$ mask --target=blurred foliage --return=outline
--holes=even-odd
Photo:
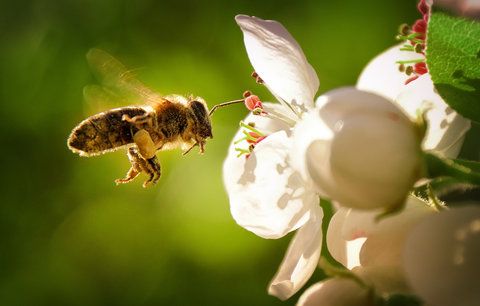
[[[228,199],[223,189],[221,170],[227,146],[246,111],[239,105],[220,111],[213,118],[215,138],[209,142],[204,156],[192,153],[184,157],[177,151],[159,153],[164,175],[157,186],[145,190],[141,187],[142,179],[115,188],[113,180],[124,175],[130,165],[123,151],[94,158],[81,158],[67,150],[66,140],[72,128],[89,114],[82,96],[82,87],[95,81],[86,63],[85,54],[91,47],[100,47],[108,51],[137,72],[139,78],[161,93],[196,94],[204,97],[211,104],[238,98],[245,89],[253,90],[266,100],[270,99],[268,92],[254,83],[250,76],[252,70],[245,52],[241,34],[233,19],[234,15],[242,13],[281,21],[299,42],[319,75],[322,92],[338,86],[354,84],[361,70],[372,57],[393,44],[398,25],[417,19],[415,1],[348,0],[342,1],[222,1],[163,1],[149,0],[127,1],[81,1],[9,0],[0,2],[0,95],[2,116],[0,121],[2,182],[0,213],[0,305],[295,305],[298,295],[285,303],[267,295],[266,287],[281,261],[290,237],[275,241],[262,240],[236,225],[229,213]],[[310,282],[320,279],[319,271]]]

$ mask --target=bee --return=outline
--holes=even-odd
[[[69,149],[75,153],[87,157],[95,156],[121,149],[126,149],[131,166],[124,178],[115,180],[116,185],[130,182],[143,172],[148,175],[148,179],[143,183],[143,188],[155,183],[161,178],[161,167],[156,155],[158,151],[181,148],[184,155],[198,145],[200,154],[204,153],[207,139],[213,138],[211,122],[210,118],[214,111],[221,107],[241,102],[245,99],[235,100],[218,104],[209,111],[206,101],[200,97],[191,96],[187,97],[176,95],[163,96],[153,91],[132,76],[130,72],[117,60],[106,52],[98,49],[92,49],[87,54],[87,60],[96,74],[106,85],[130,94],[146,104],[141,106],[129,106],[113,109],[88,117],[75,127],[68,138],[67,143]],[[84,94],[88,91],[89,87],[85,87]]]

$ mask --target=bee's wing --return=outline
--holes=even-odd
[[[115,91],[110,90],[106,87],[92,84],[84,87],[83,89],[83,93],[85,104],[85,115],[89,116],[109,109],[124,107],[124,106],[138,103],[138,98],[134,101],[122,95],[115,93]]]
[[[161,95],[150,89],[141,82],[135,78],[131,70],[128,70],[123,64],[108,53],[99,49],[91,49],[86,56],[89,64],[92,70],[103,86],[103,92],[98,90],[98,88],[90,89],[87,86],[84,91],[84,95],[94,95],[99,92],[103,95],[107,93],[111,96],[117,96],[118,100],[123,100],[127,102],[137,104],[141,103],[156,104],[164,102],[165,100]]]

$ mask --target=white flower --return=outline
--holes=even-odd
[[[413,229],[408,237],[404,251],[404,264],[406,276],[414,292],[428,304],[439,306],[455,305],[464,306],[480,305],[480,210],[479,203],[471,203],[473,204],[444,211],[426,218]]]
[[[269,288],[269,293],[283,299],[290,297],[302,287],[316,268],[320,254],[322,235],[321,225],[323,214],[319,204],[318,192],[330,196],[340,196],[354,188],[348,199],[359,199],[365,203],[383,203],[387,206],[402,199],[414,181],[413,170],[418,168],[419,141],[413,129],[413,125],[402,112],[386,99],[350,88],[330,92],[318,100],[325,102],[315,108],[314,98],[320,82],[297,42],[279,22],[241,15],[235,18],[243,33],[245,44],[250,61],[261,80],[281,104],[264,103],[262,115],[249,114],[243,125],[234,138],[224,164],[224,181],[229,196],[231,213],[238,224],[264,238],[277,239],[298,228],[280,267]],[[380,162],[391,161],[394,166],[386,169],[408,174],[400,177],[399,184],[384,187],[394,195],[387,193],[387,200],[361,192],[363,175],[371,175],[370,164],[365,165],[360,172],[342,172],[338,167],[330,168],[339,174],[337,182],[335,173],[324,178],[325,184],[312,179],[310,169],[323,162],[314,141],[325,140],[325,149],[334,152],[337,156],[332,158],[333,162],[346,163],[353,168],[362,167],[353,157],[358,146],[366,154],[369,148],[380,150],[371,156],[390,155],[392,159],[380,158]],[[370,128],[367,134],[373,135],[368,146],[361,142],[366,138],[354,139],[362,129],[366,131]],[[248,146],[246,139],[252,140],[250,135],[254,135],[254,150],[242,150],[237,146]],[[382,179],[366,177],[369,190],[373,190],[369,184],[381,183]],[[342,189],[342,185],[352,173],[354,182]],[[237,158],[237,151],[248,153],[247,158]],[[400,147],[388,139],[392,136],[398,138]],[[378,176],[394,177],[390,172],[384,171]],[[349,152],[343,153],[337,147],[345,147]],[[390,146],[386,146],[375,141],[387,141]],[[306,156],[310,159],[310,167],[306,167]],[[398,162],[404,162],[403,168],[398,168]],[[386,179],[385,186],[393,181]],[[251,104],[259,104],[256,98]],[[311,154],[305,154],[310,148]],[[353,146],[348,143],[353,140]]]
[[[428,124],[428,129],[423,144],[423,150],[432,150],[438,153],[442,153],[447,157],[453,158],[457,156],[462,146],[465,134],[470,128],[470,121],[464,118],[449,107],[436,92],[430,77],[428,73],[421,76],[416,80],[404,86],[404,84],[408,77],[403,73],[399,71],[395,62],[398,60],[410,60],[418,57],[418,54],[411,52],[400,51],[401,44],[391,48],[374,58],[366,67],[361,74],[357,83],[357,88],[363,90],[375,93],[395,102],[409,114],[412,119],[416,118],[418,109],[423,106],[428,109],[426,116]]]
[[[425,217],[434,212],[427,204],[411,195],[407,201],[405,209],[396,215],[387,217],[377,222],[375,219],[379,211],[363,211],[341,208],[333,217],[330,222],[327,234],[327,246],[332,256],[346,267],[350,269],[367,283],[373,285],[376,290],[381,293],[404,293],[409,291],[403,271],[402,263],[402,255],[406,238],[413,226],[419,222]]]
[[[372,60],[363,71],[357,83],[357,88],[375,93],[395,102],[409,114],[413,120],[417,115],[417,111],[424,103],[429,109],[426,115],[428,127],[422,146],[424,150],[431,150],[451,158],[456,157],[460,150],[465,134],[470,127],[470,121],[464,118],[451,109],[435,91],[430,76],[426,74],[405,86],[404,84],[408,77],[397,69],[395,62],[400,59],[409,60],[419,56],[411,52],[402,52],[399,45],[389,49]],[[372,228],[372,221],[378,213],[377,211],[363,212],[354,210],[340,209],[333,217],[329,226],[327,238],[327,244],[330,251],[337,260],[366,280],[374,284],[378,290],[385,292],[399,292],[408,290],[399,256],[404,241],[407,228],[398,227],[397,230],[401,230],[401,236],[394,234],[395,228],[389,229],[382,229],[387,232],[375,238],[374,234],[367,235]],[[411,212],[405,211],[400,214],[389,218],[395,218],[389,222],[413,221],[417,220]],[[417,206],[412,212],[418,212],[420,216],[425,205],[414,199],[410,198],[405,209],[410,210]],[[375,226],[378,233],[382,222]],[[383,246],[379,248],[371,247],[376,245]],[[369,239],[371,243],[364,243]]]
[[[351,279],[345,278],[333,278],[320,282],[313,285],[304,292],[298,301],[297,306],[357,306],[373,306],[377,305],[374,300],[374,296],[371,291]]]
[[[421,152],[420,145],[422,134],[402,110],[381,96],[351,88],[343,88],[327,92],[317,100],[317,110],[304,117],[303,121],[296,126],[294,132],[296,155],[294,159],[303,173],[307,173],[314,183],[319,193],[337,202],[342,206],[361,209],[386,208],[401,205],[415,182],[420,177],[421,161]],[[306,135],[311,135],[310,139],[305,140]]]
[[[316,268],[320,254],[322,239],[321,223],[323,215],[316,192],[309,182],[305,181],[299,173],[291,167],[289,156],[292,144],[291,129],[302,113],[313,107],[314,99],[319,83],[316,73],[307,61],[302,50],[296,41],[280,23],[242,15],[235,18],[243,33],[246,49],[252,65],[265,84],[282,105],[265,103],[264,108],[270,117],[249,115],[244,122],[255,122],[255,128],[268,136],[256,145],[249,158],[237,158],[234,142],[230,147],[223,169],[225,185],[229,196],[232,215],[238,224],[264,238],[279,238],[292,231],[299,229],[291,242],[285,257],[269,288],[269,293],[283,299],[290,297],[304,285]],[[236,140],[244,136],[241,129],[233,139]]]

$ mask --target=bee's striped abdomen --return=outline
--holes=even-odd
[[[72,132],[68,140],[68,147],[74,152],[84,156],[90,156],[102,154],[106,152],[112,151],[133,142],[133,134],[137,130],[129,122],[122,120],[123,115],[127,115],[131,118],[144,115],[148,112],[140,107],[126,107],[124,108],[114,109],[109,111],[97,114],[88,118],[79,124]]]

